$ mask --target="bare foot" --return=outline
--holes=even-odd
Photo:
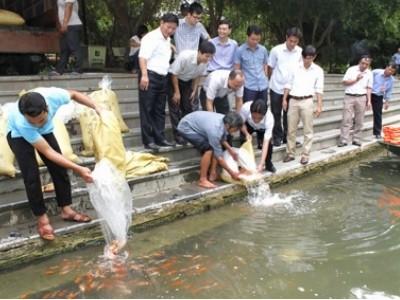
[[[220,179],[220,176],[216,173],[211,173],[209,177],[209,180],[212,182],[214,182]]]
[[[200,187],[209,188],[216,188],[217,186],[211,182],[207,180],[199,180],[198,184]]]

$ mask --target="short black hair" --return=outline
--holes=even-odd
[[[287,29],[286,33],[286,37],[288,38],[292,36],[297,37],[299,40],[302,39],[302,33],[300,29],[296,27],[292,27],[292,28]]]
[[[207,53],[208,54],[215,54],[216,50],[215,45],[212,43],[208,41],[204,41],[200,43],[199,48],[199,52],[201,52],[203,54]]]
[[[238,69],[233,69],[235,70],[230,71],[229,76],[229,80],[232,80],[237,79],[235,78],[239,75],[243,77],[243,73],[242,71]]]
[[[191,14],[195,13],[199,15],[203,13],[203,8],[201,4],[196,2],[192,2],[194,3],[190,4],[189,9],[189,13]]]
[[[312,45],[308,45],[302,50],[302,54],[303,58],[307,57],[308,56],[316,56],[317,52],[315,47]]]
[[[185,16],[189,13],[189,9],[190,5],[189,3],[185,1],[185,2],[181,4],[180,9],[181,14],[184,16]]]
[[[239,113],[231,111],[226,114],[223,119],[223,123],[228,125],[229,128],[236,128],[238,129],[243,126],[243,119]]]
[[[372,57],[368,54],[364,54],[363,56],[362,54],[359,60],[360,63],[362,61],[360,60],[366,59],[370,61],[371,63],[372,61]]]
[[[248,27],[246,32],[247,34],[247,36],[249,36],[253,34],[257,35],[261,35],[262,33],[262,31],[260,27],[256,25],[251,25],[249,26]]]
[[[48,110],[47,104],[43,96],[40,94],[36,92],[27,92],[19,98],[18,105],[19,110],[23,115],[27,115],[31,117],[35,117],[39,115],[43,112],[47,112]]]
[[[139,25],[137,29],[136,34],[139,38],[141,38],[146,34],[148,33],[148,29],[146,25],[142,24],[140,25]]]
[[[394,61],[390,61],[387,65],[386,67],[389,67],[396,70],[397,72],[397,66],[395,62]]]
[[[261,99],[256,99],[258,100],[253,101],[251,105],[250,106],[250,112],[253,113],[258,113],[264,115],[267,113],[267,104],[265,100]]]
[[[225,19],[221,20],[220,20],[218,24],[218,28],[220,25],[228,25],[229,28],[233,27],[232,26],[231,22],[229,20]]]
[[[179,20],[177,16],[178,15],[176,15],[172,13],[168,13],[164,14],[161,18],[161,22],[162,21],[166,23],[177,23],[175,24],[179,25]]]

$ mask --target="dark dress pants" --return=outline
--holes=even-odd
[[[198,98],[196,95],[192,103],[190,97],[193,91],[192,88],[192,80],[187,81],[179,80],[178,81],[181,98],[179,104],[176,104],[172,99],[174,92],[171,79],[171,75],[169,75],[169,83],[168,102],[168,106],[170,118],[174,136],[176,138],[178,134],[177,129],[178,124],[181,119],[188,114],[194,111],[198,110]]]
[[[373,94],[371,96],[371,101],[373,113],[373,135],[381,135],[382,125],[382,118],[383,100],[383,96],[380,96]]]
[[[283,117],[282,114],[282,109],[283,95],[281,94],[276,93],[272,90],[270,90],[270,93],[271,111],[274,117],[273,138],[272,138],[274,142],[281,142],[286,143],[287,129],[287,111],[283,111]],[[289,105],[289,98],[288,100],[288,107]],[[282,123],[281,121],[282,118]],[[282,127],[283,124],[283,129]]]
[[[215,112],[220,113],[225,115],[226,114],[230,111],[230,107],[228,97],[226,94],[224,97],[215,97],[214,102],[213,100],[213,105]],[[202,88],[200,92],[200,100],[202,108],[205,112],[207,110],[206,106],[206,102],[207,98],[206,93],[203,88]]]
[[[265,130],[263,129],[255,129],[247,122],[245,122],[246,127],[249,134],[254,134],[252,133],[256,132],[257,138],[257,144],[259,149],[262,149],[264,138]],[[272,156],[273,148],[272,139],[270,139],[268,147],[268,152],[265,161],[265,168],[272,166]],[[246,137],[244,136],[242,132],[240,134],[241,145],[242,144],[246,141]]]
[[[167,85],[168,83],[167,76],[160,75],[152,71],[148,71],[149,84],[147,90],[143,90],[139,88],[139,102],[140,118],[142,141],[145,146],[151,143],[155,143],[157,144],[162,143],[165,139],[165,110],[167,94]],[[140,80],[141,76],[139,76],[139,84]]]
[[[60,41],[59,39],[60,47],[60,59],[56,67],[57,72],[61,74],[65,72],[66,67],[68,63],[69,57],[73,54],[76,59],[75,66],[73,71],[80,73],[82,73],[83,54],[81,50],[80,42],[81,38],[82,26],[80,25],[72,25],[74,26],[69,26],[66,32],[60,36]]]
[[[268,89],[267,89],[260,91],[251,90],[244,87],[243,100],[243,102],[254,101],[260,99],[264,100],[267,104],[268,98]]]
[[[11,138],[11,132],[7,136],[8,142],[15,156],[23,178],[27,196],[31,208],[35,216],[40,216],[47,212],[44,202],[38,164],[35,155],[34,147],[23,138]],[[71,187],[69,177],[67,171],[64,167],[58,165],[40,153],[39,154],[41,158],[47,167],[54,184],[58,206],[63,207],[72,204],[71,191]],[[56,139],[52,133],[49,134],[43,135],[43,137],[52,148],[59,153],[62,153]]]

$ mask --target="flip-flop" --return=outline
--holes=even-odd
[[[37,228],[38,233],[40,237],[44,240],[48,241],[52,241],[55,239],[54,230],[51,226],[50,223],[45,223],[38,221]]]
[[[62,217],[63,220],[65,221],[72,222],[83,223],[87,223],[93,220],[87,215],[82,213],[76,212],[71,214],[66,217]]]

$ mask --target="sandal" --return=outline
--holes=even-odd
[[[61,218],[65,221],[72,222],[83,223],[87,223],[93,220],[87,215],[82,213],[75,212],[71,214],[70,214],[65,217],[63,217]]]
[[[55,239],[54,230],[50,224],[49,222],[43,223],[45,222],[38,221],[37,228],[39,235],[43,240],[52,241]]]

